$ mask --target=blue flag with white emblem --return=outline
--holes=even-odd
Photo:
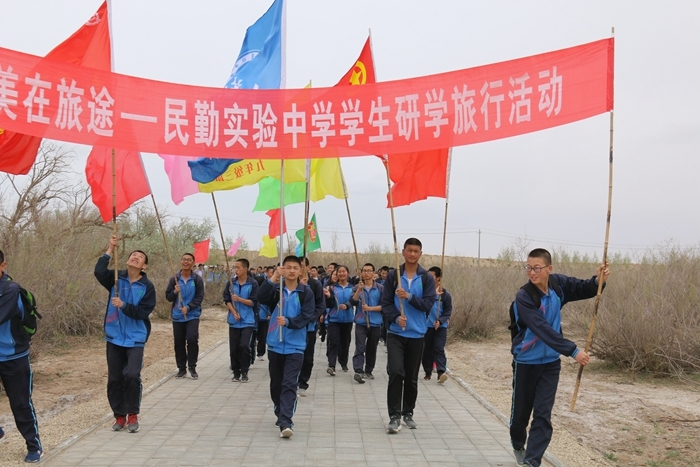
[[[275,0],[266,13],[247,29],[240,52],[225,86],[230,89],[280,89],[283,79],[283,34],[284,0]],[[188,162],[192,175],[192,179],[200,183],[210,183],[225,172],[230,165],[242,159],[201,158],[195,161]]]

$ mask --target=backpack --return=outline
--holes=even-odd
[[[21,321],[22,327],[27,338],[31,339],[38,329],[38,323],[37,318],[42,320],[42,316],[38,311],[36,305],[36,299],[33,293],[15,282],[18,286],[19,290],[19,294],[24,310],[24,316]],[[6,273],[7,280],[14,282],[12,278]]]
[[[521,322],[516,322],[515,316],[514,303],[516,302],[512,301],[509,309],[510,321],[508,328],[511,334],[511,340],[515,340],[516,336],[528,328]],[[528,294],[532,300],[537,309],[541,306],[541,298],[539,289],[529,281],[520,288],[524,289]],[[563,301],[563,293],[557,280],[554,275],[550,275],[548,284],[549,288],[553,289],[559,298]]]

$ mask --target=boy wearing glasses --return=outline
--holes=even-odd
[[[173,327],[175,358],[178,369],[177,378],[182,378],[186,376],[186,365],[189,369],[190,374],[193,379],[199,378],[196,370],[199,348],[198,344],[199,332],[199,320],[201,313],[201,306],[204,296],[204,283],[201,277],[192,271],[195,261],[194,255],[190,253],[184,253],[181,259],[181,271],[169,280],[165,293],[167,300],[172,303],[171,315]]]
[[[518,465],[539,467],[543,456],[552,436],[551,414],[555,399],[561,366],[560,355],[570,356],[583,366],[589,363],[589,356],[585,351],[578,349],[575,343],[563,337],[561,325],[561,307],[568,302],[591,298],[597,296],[599,277],[605,283],[610,273],[607,262],[598,268],[597,275],[585,280],[552,273],[551,255],[547,250],[539,248],[529,252],[526,266],[529,282],[518,291],[513,306],[518,333],[512,341],[513,367],[513,391],[510,430],[511,442]],[[528,437],[527,428],[531,414],[533,418]],[[539,295],[539,308],[531,292]]]

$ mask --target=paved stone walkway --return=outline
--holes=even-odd
[[[228,344],[224,342],[199,360],[199,380],[172,378],[143,398],[141,412],[140,431],[134,434],[110,431],[111,422],[100,427],[44,462],[47,466],[273,466],[432,466],[455,467],[515,466],[507,428],[455,382],[450,379],[444,385],[420,380],[417,405],[414,416],[419,428],[411,431],[404,426],[398,434],[389,435],[384,431],[388,420],[386,404],[387,377],[385,373],[386,353],[380,344],[375,380],[360,385],[353,381],[353,371],[332,377],[326,374],[325,344],[317,341],[315,366],[307,396],[299,398],[295,416],[294,437],[280,440],[271,404],[266,360],[251,367],[249,383],[232,383],[229,369]]]

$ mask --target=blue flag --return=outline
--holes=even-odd
[[[282,53],[284,0],[275,0],[266,13],[248,28],[240,52],[224,88],[232,89],[280,89],[282,82]],[[201,158],[195,161],[187,162],[192,172],[192,179],[200,183],[208,183],[213,181],[227,170],[230,165],[242,159]]]

